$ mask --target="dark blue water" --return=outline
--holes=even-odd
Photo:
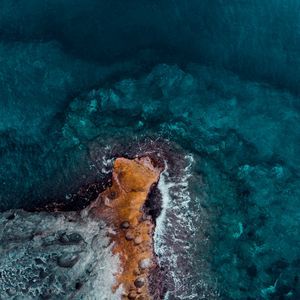
[[[83,184],[102,179],[105,175],[102,158],[125,154],[129,144],[135,145],[146,137],[153,139],[159,137],[171,140],[196,157],[194,175],[201,174],[207,188],[207,202],[204,208],[211,216],[209,271],[215,279],[221,299],[300,299],[299,213],[300,209],[300,98],[300,58],[300,35],[299,2],[294,0],[226,1],[219,0],[201,1],[96,1],[92,0],[82,1],[10,1],[2,0],[0,7],[0,210],[19,207],[32,208],[53,201],[65,201],[66,195],[75,191]],[[195,263],[201,255],[201,240],[196,245]],[[194,200],[197,205],[197,187],[193,187]],[[195,299],[201,299],[199,290]]]

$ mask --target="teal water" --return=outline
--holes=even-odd
[[[298,12],[300,4],[296,1],[194,1],[119,1],[31,1],[24,4],[18,1],[2,1],[0,7],[0,209],[33,208],[52,201],[64,201],[81,186],[104,178],[109,169],[106,161],[117,155],[124,155],[145,139],[154,140],[160,138],[176,144],[187,154],[195,157],[190,179],[191,210],[197,238],[190,253],[194,262],[190,280],[196,288],[175,299],[201,299],[206,284],[195,284],[206,280],[218,291],[214,295],[206,293],[206,299],[300,299],[299,215],[300,205],[299,159],[300,145],[299,63],[300,37]],[[204,243],[202,217],[210,224],[205,224],[205,237],[210,243]],[[204,259],[209,266],[206,273],[201,269]],[[202,251],[204,245],[210,250],[208,255]],[[186,282],[188,292],[190,283]]]

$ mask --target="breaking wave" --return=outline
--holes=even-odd
[[[197,228],[199,215],[197,211],[192,210],[191,205],[196,199],[193,200],[190,192],[191,186],[189,182],[191,176],[193,176],[192,170],[195,160],[193,155],[189,154],[184,157],[185,167],[176,175],[172,175],[169,171],[169,167],[167,163],[165,169],[161,175],[158,185],[162,198],[162,210],[160,215],[156,221],[156,227],[154,237],[155,252],[156,252],[160,266],[165,271],[168,289],[165,295],[165,300],[177,298],[175,299],[204,299],[208,296],[212,299],[212,291],[204,281],[195,276],[193,265],[194,261],[193,252],[193,242]]]

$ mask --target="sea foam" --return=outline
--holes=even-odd
[[[190,239],[195,228],[194,222],[195,218],[191,214],[189,209],[191,198],[189,187],[189,180],[192,175],[192,167],[194,163],[194,158],[191,154],[184,157],[185,163],[185,167],[175,176],[169,172],[169,167],[167,162],[165,169],[161,175],[158,185],[162,198],[162,211],[156,221],[156,227],[154,237],[155,252],[157,254],[160,266],[168,272],[168,290],[164,299],[173,299],[174,295],[178,299],[199,299],[199,293],[193,292],[193,288],[187,281],[193,276],[187,268],[191,259],[189,252],[190,246]]]

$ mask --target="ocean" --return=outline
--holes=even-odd
[[[67,203],[82,186],[105,181],[110,174],[114,158],[121,156],[132,157],[154,151],[165,157],[165,168],[158,184],[162,205],[160,214],[156,220],[155,251],[165,272],[165,299],[296,299],[300,299],[299,217],[300,213],[300,74],[300,35],[299,2],[292,0],[229,1],[215,0],[107,1],[29,0],[25,2],[2,0],[0,7],[0,210],[21,209],[33,211],[50,203]],[[74,209],[80,209],[88,205],[88,201],[72,204]]]

